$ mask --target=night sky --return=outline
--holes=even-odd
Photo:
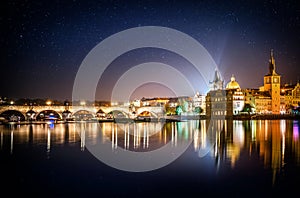
[[[231,75],[234,74],[241,88],[257,88],[263,84],[263,76],[268,73],[268,61],[271,49],[273,49],[276,62],[276,70],[282,77],[282,83],[296,83],[300,78],[299,60],[300,48],[300,7],[297,1],[175,1],[168,0],[150,1],[59,1],[1,1],[1,11],[0,15],[1,33],[0,41],[1,49],[1,61],[0,96],[16,98],[34,98],[71,99],[73,83],[79,66],[90,50],[103,40],[111,35],[126,29],[141,26],[161,26],[176,29],[189,35],[201,43],[208,51],[216,63],[226,83],[230,80]],[[169,52],[150,50],[150,53],[142,50],[125,54],[112,63],[114,70],[108,71],[106,78],[111,78],[113,83],[117,78],[117,68],[125,65],[129,66],[138,63],[155,60],[162,62],[167,59],[176,65],[184,61]],[[97,91],[97,99],[108,99],[107,95],[103,91],[103,87]],[[143,92],[138,90],[135,97],[142,96]],[[193,78],[192,74],[187,78]]]

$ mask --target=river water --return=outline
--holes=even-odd
[[[112,122],[94,123],[85,122],[75,123],[14,124],[0,125],[0,146],[1,194],[46,197],[162,197],[170,196],[183,197],[191,196],[268,197],[272,195],[288,195],[292,193],[299,194],[298,190],[300,183],[300,124],[298,120],[247,120],[243,121],[233,120],[218,120],[212,121],[200,120],[191,120],[182,122],[166,122],[116,123]]]

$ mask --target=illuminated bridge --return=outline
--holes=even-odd
[[[0,118],[7,120],[14,121],[37,120],[41,120],[49,118],[65,120],[63,119],[75,118],[83,120],[87,120],[95,118],[106,118],[110,116],[121,118],[131,118],[133,119],[139,116],[144,116],[146,115],[152,117],[159,118],[164,115],[164,107],[158,106],[148,106],[136,107],[132,110],[130,107],[122,106],[84,106],[80,105],[76,106],[66,106],[62,105],[58,106],[50,105],[38,106],[16,105],[6,105],[4,106],[0,106]]]

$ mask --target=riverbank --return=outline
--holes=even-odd
[[[256,115],[238,115],[232,116],[232,119],[237,120],[278,120],[283,119],[294,120],[298,120],[300,119],[300,115],[283,114],[274,115],[272,114],[263,115],[259,114],[254,114]]]
[[[211,117],[204,115],[179,115],[165,116],[160,118],[138,119],[123,118],[115,119],[108,119],[80,120],[76,121],[72,120],[59,120],[51,121],[52,120],[43,121],[0,121],[0,125],[6,124],[10,125],[15,124],[56,124],[73,123],[92,122],[98,123],[105,122],[127,123],[132,122],[177,122],[193,120],[208,120],[213,119],[240,120],[279,120],[283,119],[288,120],[300,120],[300,115],[288,115],[284,114],[274,115],[269,114],[267,115],[260,115],[254,114],[256,115],[246,115],[222,116],[217,116]]]

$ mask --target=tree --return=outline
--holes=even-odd
[[[195,107],[194,112],[198,114],[201,114],[203,111],[204,110],[200,107]]]
[[[246,103],[244,106],[244,107],[241,112],[247,112],[249,115],[252,111],[252,107],[253,108],[250,104]]]
[[[183,113],[182,106],[177,106],[176,109],[176,115],[181,115],[182,111]]]

